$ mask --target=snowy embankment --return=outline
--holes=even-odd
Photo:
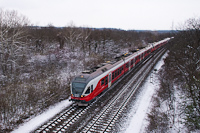
[[[146,127],[148,123],[146,119],[147,119],[147,116],[148,110],[151,106],[151,99],[155,92],[155,91],[159,86],[159,81],[156,75],[155,71],[152,75],[152,72],[145,81],[141,89],[142,91],[139,96],[135,103],[137,103],[130,112],[129,117],[130,118],[127,122],[126,125],[128,125],[125,130],[126,133],[137,133],[141,132],[141,133],[145,131],[145,127]],[[159,70],[164,63],[164,58],[168,55],[167,53],[163,55],[161,59],[156,65],[154,68],[155,69]]]
[[[50,119],[60,112],[65,108],[69,106],[71,103],[68,99],[66,100],[64,100],[59,103],[55,104],[57,105],[52,106],[46,111],[43,113],[39,115],[34,118],[33,118],[29,121],[25,123],[18,127],[18,129],[14,130],[13,133],[28,133],[34,130]]]

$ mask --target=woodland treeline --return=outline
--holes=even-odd
[[[151,131],[152,132],[200,132],[200,19],[193,18],[187,20],[179,29],[178,33],[174,34],[174,39],[171,41],[168,55],[165,60],[165,64],[162,69],[159,73],[160,77],[160,89],[157,90],[157,94],[154,99],[154,106],[148,116],[148,119],[150,123],[147,129],[147,132]]]
[[[39,114],[50,106],[64,99],[68,98],[70,94],[69,85],[71,79],[75,75],[83,70],[94,66],[107,60],[110,60],[116,56],[137,48],[162,39],[169,36],[169,33],[161,34],[157,32],[148,31],[140,32],[132,30],[133,31],[128,31],[117,29],[101,29],[77,27],[72,23],[68,26],[64,27],[54,27],[52,24],[45,27],[33,26],[27,17],[19,14],[15,11],[4,10],[0,9],[0,132],[9,132],[18,125],[22,123],[31,116]]]

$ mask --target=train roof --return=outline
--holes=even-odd
[[[104,63],[100,64],[99,65],[88,70],[83,71],[83,72],[75,77],[73,81],[78,82],[82,82],[87,83],[91,80],[95,78],[104,73],[106,73],[106,74],[112,70],[110,69],[116,69],[123,64],[128,62],[130,60],[136,57],[142,53],[152,48],[153,47],[154,47],[159,44],[167,41],[171,39],[167,38],[165,39],[160,41],[152,44],[150,44],[147,46],[139,50],[135,50],[131,52],[133,53],[127,53],[122,55],[118,57],[113,61],[108,61]]]
[[[119,67],[119,64],[123,64],[128,62],[131,59],[129,58],[133,58],[135,57],[141,53],[145,51],[146,51],[147,47],[146,47],[142,49],[133,53],[127,53],[115,58],[116,59],[112,61],[108,61],[104,63],[99,64],[99,65],[88,70],[86,70],[82,71],[82,73],[78,75],[74,78],[74,81],[81,82],[86,82],[86,83],[100,75],[107,72],[111,72],[109,70],[116,67]],[[82,81],[81,79],[82,77]]]

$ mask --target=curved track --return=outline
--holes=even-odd
[[[108,132],[112,131],[112,127],[114,126],[116,121],[125,108],[125,107],[130,99],[134,94],[137,89],[141,84],[142,82],[149,73],[151,71],[152,67],[148,67],[152,64],[150,63],[146,63],[140,70],[140,71],[133,76],[129,81],[113,99],[101,110],[101,112],[81,131],[85,133],[88,132]],[[162,51],[161,50],[160,55],[162,55],[164,51]],[[158,60],[160,58],[158,58],[154,60]],[[159,55],[158,57],[160,57]]]
[[[65,110],[65,111],[58,115],[53,119],[46,123],[38,129],[33,132],[39,133],[54,132],[108,132],[112,131],[116,121],[125,108],[129,100],[134,94],[137,89],[145,78],[149,73],[155,64],[163,54],[165,51],[165,49],[160,49],[156,54],[151,56],[141,63],[134,69],[128,72],[125,76],[120,79],[110,88],[106,92],[101,95],[92,103],[86,107],[78,107],[73,104]]]

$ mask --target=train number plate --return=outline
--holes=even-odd
[[[73,95],[76,97],[80,97],[80,95],[78,94]]]

